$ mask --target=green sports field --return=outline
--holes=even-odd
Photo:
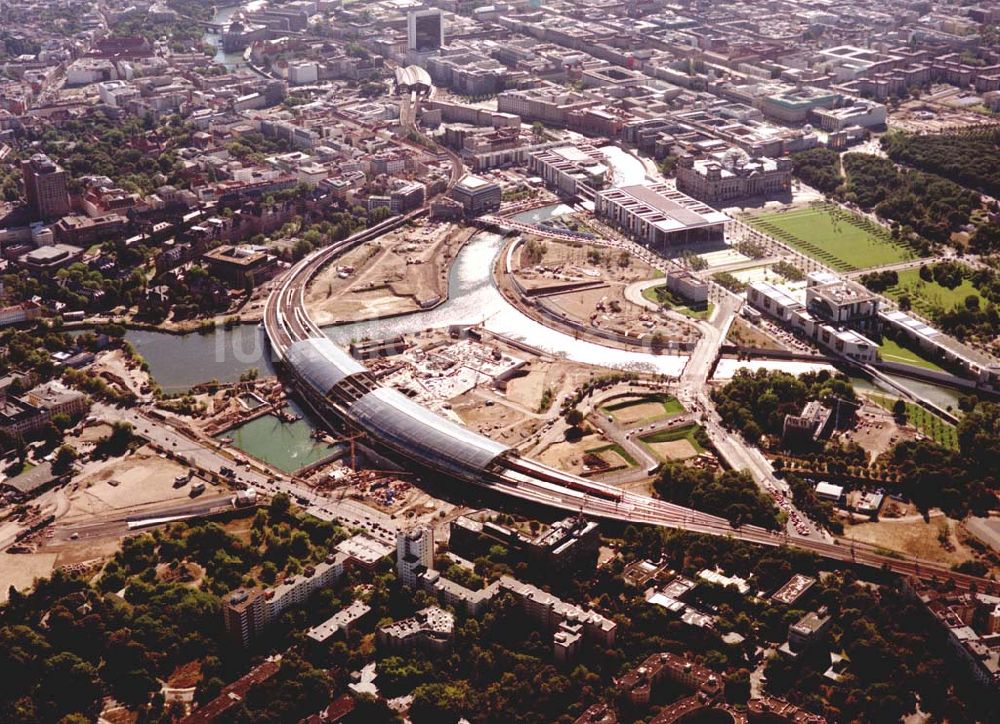
[[[808,208],[750,217],[750,224],[791,247],[840,272],[883,266],[915,258],[914,252],[903,244],[894,240],[884,228],[867,219],[830,204],[825,204]]]

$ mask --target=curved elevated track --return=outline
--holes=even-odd
[[[304,310],[304,292],[310,280],[325,265],[353,247],[399,227],[427,212],[420,210],[387,221],[310,254],[288,271],[277,290],[266,300],[264,326],[274,357],[283,363],[295,388],[322,421],[361,432],[373,447],[408,465],[531,503],[612,520],[653,525],[727,537],[770,546],[793,545],[827,558],[925,578],[950,579],[963,588],[976,585],[986,591],[995,583],[976,577],[956,572],[941,564],[906,557],[884,554],[872,546],[843,539],[830,541],[802,538],[748,525],[735,528],[725,519],[560,471],[524,457],[516,452],[415,404],[397,391],[381,387],[363,366],[330,342]]]

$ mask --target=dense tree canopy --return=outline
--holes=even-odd
[[[728,471],[718,474],[710,470],[698,469],[674,462],[663,465],[653,487],[660,497],[675,503],[725,517],[735,525],[747,523],[773,528],[780,526],[778,511],[770,497],[760,491],[750,475],[744,471]]]
[[[848,400],[855,400],[855,394],[850,382],[842,376],[834,375],[827,371],[804,374],[798,377],[785,372],[762,369],[755,371],[740,369],[724,387],[714,390],[712,394],[719,413],[726,425],[740,431],[750,442],[759,439],[763,434],[777,435],[781,433],[785,416],[789,414],[799,414],[807,401],[835,396]]]
[[[881,145],[892,160],[954,181],[965,186],[995,196],[1000,196],[1000,130],[993,128],[975,129],[953,133],[918,135],[892,131],[881,138]]]
[[[955,517],[963,517],[968,511],[984,513],[996,504],[996,495],[1000,477],[1000,404],[980,401],[960,422],[957,429],[959,450],[953,451],[929,440],[899,442],[887,454],[888,461],[899,468],[902,478],[902,489],[923,511],[937,505]]]
[[[807,184],[825,193],[830,194],[834,193],[843,181],[840,171],[840,155],[835,151],[825,147],[818,147],[792,155],[793,173]]]
[[[969,222],[972,212],[980,206],[979,195],[950,180],[919,171],[898,168],[891,160],[860,153],[849,153],[842,158],[847,178],[845,199],[856,203],[863,208],[872,209],[880,216],[911,228],[921,236],[934,242],[948,242],[951,233]]]

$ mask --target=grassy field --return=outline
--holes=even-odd
[[[705,451],[703,447],[696,438],[696,434],[700,428],[695,424],[690,424],[681,427],[658,431],[649,435],[639,438],[641,442],[652,455],[661,461],[682,460],[692,458]]]
[[[902,270],[898,272],[899,281],[897,285],[886,290],[886,295],[897,299],[905,295],[910,297],[913,310],[924,316],[931,316],[933,309],[938,308],[946,310],[950,309],[957,304],[964,304],[965,299],[970,295],[978,295],[978,291],[968,279],[963,279],[961,284],[952,290],[942,286],[933,281],[927,282],[921,279],[918,268]],[[981,299],[981,304],[986,305]]]
[[[829,204],[809,208],[752,217],[748,220],[753,226],[801,252],[818,260],[836,270],[844,272],[882,266],[915,258],[914,252],[892,238],[884,228],[866,219]]]
[[[640,438],[643,443],[650,444],[672,442],[679,440],[686,439],[698,453],[704,452],[704,448],[696,439],[695,434],[700,427],[694,423],[680,427],[662,430]]]
[[[704,309],[696,309],[691,307],[682,299],[673,294],[663,286],[653,286],[645,289],[642,293],[644,298],[654,303],[669,307],[675,311],[695,319],[707,319],[711,316],[714,306],[710,301]]]
[[[611,417],[617,422],[628,426],[653,422],[684,412],[683,406],[673,397],[667,394],[659,393],[636,395],[600,408],[602,413]]]
[[[932,361],[921,356],[917,353],[901,345],[885,336],[882,343],[879,348],[879,353],[881,357],[885,361],[911,365],[934,371],[946,371]]]
[[[920,406],[906,401],[907,417],[907,423],[915,427],[926,436],[946,447],[953,449],[959,449],[955,427]],[[869,398],[874,402],[891,412],[897,398],[876,394],[869,394]]]

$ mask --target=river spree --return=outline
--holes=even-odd
[[[449,274],[449,300],[434,309],[387,319],[365,321],[352,324],[328,327],[323,330],[332,340],[342,345],[361,339],[384,339],[453,325],[482,325],[489,331],[521,341],[548,353],[578,362],[613,368],[654,372],[674,376],[679,375],[688,358],[683,356],[663,355],[615,349],[575,338],[568,334],[551,329],[525,315],[506,300],[494,284],[492,267],[503,245],[503,238],[498,234],[482,233],[473,237],[457,256]]]

